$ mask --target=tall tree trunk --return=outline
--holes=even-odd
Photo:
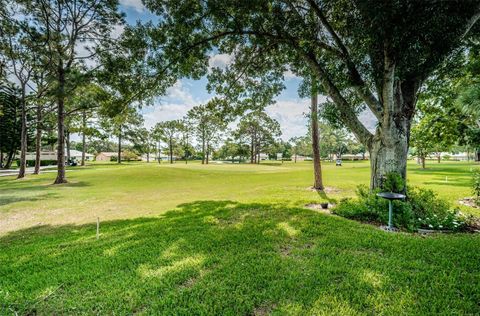
[[[170,164],[173,164],[173,141],[171,136],[169,139],[169,150],[170,160]]]
[[[294,158],[294,162],[297,163],[297,153],[295,153]]]
[[[202,131],[202,164],[205,164],[206,153],[205,142],[205,131]]]
[[[122,145],[121,146],[122,140],[122,125],[119,126],[118,142],[117,159],[117,163],[119,164],[121,163],[121,159]]]
[[[41,105],[37,105],[36,112],[36,129],[35,150],[35,165],[33,174],[37,175],[38,174],[40,173],[41,159],[41,148],[42,126],[42,110]]]
[[[251,144],[250,148],[251,156],[250,163],[252,164],[256,161],[254,161],[256,158],[256,154],[254,157],[254,138],[252,134],[251,140]]]
[[[408,154],[408,147],[410,132],[410,121],[405,118],[403,114],[398,114],[389,122],[390,126],[387,123],[383,128],[377,127],[377,131],[372,140],[369,147],[371,171],[371,188],[381,188],[386,174],[392,172],[399,174],[402,178],[406,180],[406,170]]]
[[[314,175],[314,181],[313,188],[317,190],[323,190],[324,188],[322,176],[319,141],[318,116],[318,100],[316,82],[312,77],[311,105],[311,118],[312,140],[312,151],[313,155]]]
[[[14,151],[10,151],[7,156],[6,163],[5,161],[4,169],[10,169],[12,163],[14,159]]]
[[[66,138],[65,136],[66,144],[66,152],[67,160],[67,164],[70,164],[71,157],[70,152],[70,134],[69,130],[66,130]]]
[[[420,158],[421,160],[422,169],[425,169],[425,156],[423,156]]]
[[[441,155],[440,152],[437,156],[437,163],[441,163]]]
[[[81,162],[81,166],[85,166],[85,162],[86,144],[86,111],[84,110],[82,114],[82,153]]]
[[[25,91],[26,87],[23,83],[22,86],[21,109],[21,148],[20,157],[19,161],[20,161],[19,171],[17,179],[21,179],[25,177],[26,171],[26,162],[27,140],[27,131],[26,98]]]
[[[209,154],[210,150],[209,146],[209,142],[207,140],[206,147],[206,164],[209,164]]]
[[[58,83],[57,106],[57,130],[58,134],[57,151],[57,176],[53,184],[58,184],[67,183],[65,172],[65,125],[64,127],[65,110],[64,106],[65,96],[64,89],[65,91],[65,75],[63,65],[60,65],[58,71]]]
[[[161,145],[159,140],[158,142],[158,155],[157,160],[158,158],[158,163],[161,164]]]

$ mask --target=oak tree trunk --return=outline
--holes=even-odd
[[[375,133],[367,147],[369,148],[371,169],[371,177],[370,188],[382,188],[383,181],[387,173],[394,172],[398,174],[406,181],[406,172],[409,144],[411,119],[413,115],[415,96],[411,91],[406,90],[403,95],[399,84],[395,84],[393,91],[384,91],[383,101],[387,110],[383,115],[383,120],[379,123]]]

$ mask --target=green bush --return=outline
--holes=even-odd
[[[364,185],[357,186],[357,199],[347,199],[341,200],[339,204],[333,209],[333,213],[344,217],[361,221],[383,223],[388,223],[388,201],[382,198],[379,198],[376,194],[383,190],[378,189],[371,191]],[[407,203],[397,201],[393,201],[394,214],[393,215],[393,221],[396,226],[404,228],[408,230],[413,230],[414,226],[413,215],[411,206]]]
[[[475,199],[476,204],[479,205],[480,205],[480,170],[478,169],[473,172],[472,181],[472,187]]]
[[[388,173],[387,173],[383,181],[382,186],[382,190],[386,192],[391,192],[400,193],[404,192],[405,188],[405,181],[399,173],[395,172],[390,172]]]
[[[450,210],[450,204],[439,198],[433,191],[426,189],[414,187],[407,187],[407,197],[406,201],[393,201],[393,222],[394,226],[410,231],[420,228],[433,229],[438,229],[461,230],[466,228],[466,218],[456,210]],[[383,190],[378,189],[374,190],[369,190],[366,186],[362,185],[357,187],[357,199],[344,199],[333,209],[333,213],[350,219],[368,222],[376,222],[386,224],[388,221],[388,201],[382,198],[377,197],[377,193]],[[400,183],[393,180],[394,186]],[[393,188],[400,189],[400,186],[392,187]]]
[[[40,162],[40,166],[50,166],[55,165],[57,164],[57,160],[41,160]],[[35,160],[27,160],[26,163],[27,167],[34,167],[35,165]],[[16,161],[17,166],[19,167],[20,165],[20,161],[18,158]]]

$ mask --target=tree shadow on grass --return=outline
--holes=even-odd
[[[324,190],[316,190],[317,193],[322,200],[326,201],[331,204],[337,203],[337,200],[335,198],[331,198],[328,196]]]
[[[71,181],[67,183],[63,184],[53,184],[53,180],[46,183],[45,184],[45,179],[28,179],[28,182],[16,182],[16,180],[0,182],[0,194],[4,194],[9,193],[13,194],[18,193],[40,191],[48,190],[53,188],[62,187],[87,187],[92,185],[91,183],[84,181]]]
[[[81,314],[256,314],[274,312],[281,314],[354,314],[358,313],[399,314],[477,314],[480,290],[476,285],[480,280],[480,237],[472,235],[441,236],[426,238],[401,234],[391,234],[351,221],[280,204],[242,203],[231,201],[198,201],[185,204],[158,217],[104,222],[100,223],[100,239],[96,239],[95,224],[82,225],[42,226],[16,231],[0,238],[0,313]]]
[[[14,203],[26,201],[39,201],[47,199],[57,198],[58,196],[59,195],[53,192],[48,192],[50,193],[46,193],[32,196],[11,195],[7,195],[1,194],[0,197],[0,206],[2,206]]]

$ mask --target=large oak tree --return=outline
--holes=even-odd
[[[232,82],[242,75],[267,79],[271,82],[281,80],[283,72],[289,69],[299,76],[307,78],[314,74],[319,82],[323,93],[330,97],[338,117],[369,150],[371,159],[371,187],[379,187],[386,172],[397,172],[406,177],[406,165],[411,123],[415,110],[418,92],[423,83],[448,56],[462,47],[464,39],[478,30],[476,23],[480,16],[480,4],[474,0],[451,1],[424,1],[414,0],[392,1],[352,0],[252,0],[248,1],[226,0],[145,0],[146,6],[161,17],[155,29],[166,41],[164,48],[166,58],[181,64],[178,68],[185,72],[207,68],[208,57],[213,50],[234,55],[233,66],[228,69],[235,69],[237,76],[230,76]],[[378,121],[376,132],[370,132],[358,118],[359,111],[367,106]]]

